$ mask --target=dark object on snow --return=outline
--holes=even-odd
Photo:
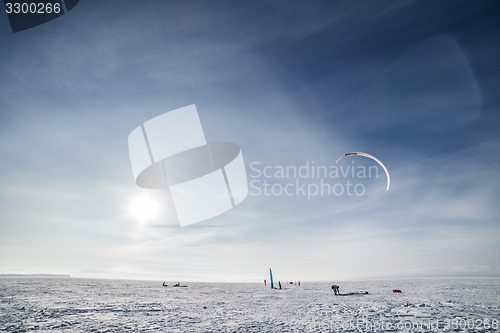
[[[335,295],[340,295],[339,288],[339,286],[337,285],[332,285],[331,287],[334,292]]]
[[[394,289],[393,292],[394,293],[402,293],[402,291],[398,289]]]

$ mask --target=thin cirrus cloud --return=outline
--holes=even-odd
[[[424,8],[411,1],[385,6],[371,4],[361,7],[351,4],[276,5],[224,3],[214,9],[201,2],[155,6],[146,4],[139,14],[132,3],[111,2],[98,9],[82,2],[74,12],[17,39],[1,35],[13,46],[0,52],[0,79],[2,177],[0,225],[0,259],[5,270],[68,272],[83,276],[188,277],[192,279],[237,280],[261,280],[270,265],[284,278],[311,279],[441,275],[498,275],[496,204],[498,197],[498,136],[493,134],[495,100],[489,92],[498,75],[491,61],[498,52],[484,33],[473,36],[484,43],[470,43],[471,30],[451,32],[443,27],[481,13],[482,5],[466,11],[461,5],[451,14],[443,3]],[[161,191],[149,193],[164,204],[156,220],[138,224],[127,212],[130,201],[145,191],[136,187],[131,173],[126,138],[133,128],[161,113],[196,103],[206,136],[215,141],[231,141],[240,145],[250,177],[250,164],[301,166],[307,161],[332,166],[345,151],[360,150],[374,154],[386,164],[393,178],[390,191],[386,193],[384,176],[363,181],[368,191],[363,197],[249,196],[241,205],[214,219],[188,228],[177,228],[170,195]],[[369,161],[356,161],[356,165],[370,166]],[[270,179],[281,184],[293,179]],[[108,10],[108,20],[99,13]]]

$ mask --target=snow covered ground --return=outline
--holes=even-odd
[[[25,332],[30,331],[49,332],[498,332],[500,317],[500,279],[428,279],[352,282],[338,282],[341,292],[368,290],[370,295],[334,296],[329,283],[302,283],[301,287],[289,285],[283,290],[271,290],[260,284],[190,283],[188,288],[161,287],[161,282],[81,279],[48,279],[4,278],[0,281],[0,331],[13,332]],[[402,294],[393,294],[391,289],[402,289]]]

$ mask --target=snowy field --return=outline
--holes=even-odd
[[[0,332],[208,332],[497,332],[500,318],[500,279],[431,279],[354,282],[338,282],[341,292],[368,290],[370,295],[344,296],[334,296],[329,283],[304,283],[300,286],[285,286],[285,290],[271,290],[259,284],[188,283],[188,288],[161,287],[161,282],[81,279],[51,279],[1,278],[0,283]],[[393,294],[391,289],[402,289],[402,294]]]

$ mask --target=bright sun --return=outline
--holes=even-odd
[[[156,218],[158,213],[159,207],[158,203],[154,199],[146,195],[142,195],[135,198],[132,202],[130,208],[130,214],[141,222],[142,222]]]

